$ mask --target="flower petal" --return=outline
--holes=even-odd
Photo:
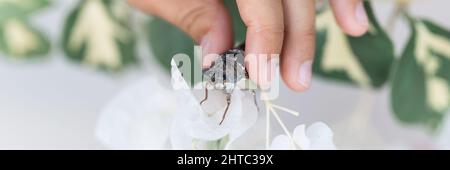
[[[208,97],[219,96],[223,96],[221,103],[225,103],[222,107],[211,112],[207,112],[199,113],[195,120],[189,122],[188,127],[188,133],[193,137],[198,139],[207,140],[216,140],[224,137],[235,127],[239,124],[242,116],[242,99],[241,99],[243,95],[241,91],[235,90],[231,97],[231,102],[228,110],[225,116],[225,118],[222,124],[219,124],[222,119],[224,113],[226,108],[226,99],[224,95],[215,91],[217,93],[210,93]],[[213,103],[221,102],[216,100],[216,101],[212,102]],[[209,103],[204,103],[205,107]]]
[[[292,144],[288,136],[284,135],[279,135],[274,138],[270,147],[271,150],[293,150]]]
[[[316,122],[308,127],[306,131],[306,135],[309,139],[311,141],[311,145],[309,149],[316,150],[335,150],[336,148],[333,142],[333,133],[332,131],[325,123],[321,122]]]
[[[230,131],[228,144],[226,145],[225,149],[229,148],[237,138],[241,136],[246,132],[253,126],[254,126],[257,120],[258,116],[258,106],[255,105],[253,95],[247,92],[242,100],[242,115],[238,124],[231,129],[233,130]]]
[[[173,103],[166,101],[173,101],[174,95],[172,91],[159,84],[158,80],[148,78],[139,81],[126,88],[116,96],[113,100],[108,103],[101,113],[96,131],[97,138],[105,145],[113,149],[166,149],[168,137],[169,125],[171,114],[175,112]]]
[[[197,119],[203,112],[199,105],[198,101],[193,95],[190,90],[185,90],[181,89],[176,91],[177,101],[178,105],[177,106],[177,110],[172,123],[170,133],[170,138],[171,144],[173,149],[194,149],[193,142],[194,138],[188,133],[189,129],[189,124]]]
[[[177,90],[184,89],[182,90],[186,90],[190,89],[188,84],[187,83],[185,79],[184,79],[182,74],[178,68],[177,64],[176,66],[176,61],[172,59],[171,62],[171,80],[173,89]]]
[[[175,116],[170,130],[170,140],[172,149],[179,150],[187,150],[194,149],[193,144],[193,138],[187,134],[185,128],[186,126],[185,119],[178,117],[180,116]]]
[[[305,127],[305,125],[301,124],[303,125],[299,125],[294,129],[293,136],[295,142],[300,148],[301,149],[306,150],[310,149],[311,143],[310,139],[306,136]]]
[[[256,122],[247,130],[233,141],[227,141],[229,142],[225,148],[227,150],[259,150],[268,149],[270,148],[266,148],[266,136],[265,130],[261,130],[266,128],[266,124],[265,117],[258,117]],[[243,112],[244,116],[247,112]],[[230,134],[232,133],[234,132],[230,132]]]

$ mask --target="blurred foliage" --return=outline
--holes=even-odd
[[[166,70],[170,70],[170,63],[172,58],[175,54],[182,53],[189,55],[191,61],[195,61],[194,54],[194,48],[195,42],[186,34],[176,27],[165,21],[159,18],[155,18],[150,21],[147,28],[149,36],[148,36],[151,48],[153,53],[157,60]]]
[[[4,53],[11,58],[34,58],[37,56],[41,57],[48,53],[50,48],[50,44],[47,38],[37,29],[30,24],[29,19],[31,15],[43,9],[49,5],[48,0],[32,0],[34,1],[26,0],[0,0],[0,51]]]
[[[108,71],[116,71],[121,69],[129,64],[136,63],[135,46],[136,42],[133,31],[131,30],[130,17],[130,8],[126,5],[124,1],[98,0],[88,0],[86,1],[81,1],[69,15],[66,21],[63,34],[63,47],[67,56],[74,61],[85,64],[92,67],[101,68]]]
[[[450,96],[449,86],[450,80],[450,32],[445,30],[441,27],[429,21],[425,20],[410,18],[410,24],[413,31],[408,43],[395,70],[392,83],[391,99],[394,112],[397,117],[404,122],[413,123],[419,123],[424,124],[434,129],[438,127],[442,121],[449,108]]]
[[[378,23],[369,2],[365,1],[365,6],[370,22],[370,29],[366,34],[360,37],[354,37],[346,35],[341,30],[335,21],[331,9],[326,9],[320,12],[317,17],[317,28],[316,55],[313,69],[316,74],[327,78],[361,86],[370,87],[380,87],[386,82],[390,73],[390,69],[395,57],[393,45],[390,39]]]

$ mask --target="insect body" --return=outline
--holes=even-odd
[[[249,79],[248,73],[245,67],[244,60],[244,46],[243,44],[235,48],[230,50],[222,54],[212,63],[211,67],[203,70],[203,77],[206,82],[206,86],[211,85],[214,89],[221,90],[226,94],[226,99],[227,105],[221,121],[219,124],[222,124],[226,116],[229,106],[231,102],[231,96],[238,82],[244,79]],[[199,103],[201,104],[207,100],[208,96],[208,88],[205,88],[205,98]],[[257,108],[256,97],[256,93],[253,89],[251,91],[252,95],[253,93],[254,101]]]

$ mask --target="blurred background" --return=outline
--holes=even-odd
[[[164,75],[162,69],[152,58],[152,53],[144,39],[138,39],[137,52],[140,64],[128,68],[117,74],[111,74],[74,63],[67,59],[61,46],[63,24],[69,14],[80,1],[75,0],[51,1],[51,5],[33,16],[30,22],[41,30],[50,39],[51,47],[49,56],[38,60],[12,60],[4,53],[0,53],[0,149],[106,149],[95,137],[95,128],[100,111],[120,90],[139,79],[152,75],[159,76]],[[282,115],[291,130],[300,123],[308,124],[318,121],[323,121],[330,125],[334,132],[336,145],[340,148],[347,149],[450,149],[450,120],[440,129],[436,132],[431,132],[422,126],[405,124],[398,121],[391,112],[389,93],[390,89],[387,85],[376,91],[369,91],[323,79],[316,76],[313,81],[313,86],[309,91],[301,94],[290,91],[286,86],[282,85],[280,98],[273,102],[298,111],[302,114],[297,118],[293,118],[289,115]],[[422,1],[418,0],[410,5],[410,9],[415,15],[431,19],[448,29],[450,28],[450,13],[448,9],[450,2],[446,0],[432,0]],[[401,53],[411,33],[406,22],[401,21],[396,24],[395,29],[389,33],[395,44],[395,51],[397,55]],[[387,1],[379,1],[373,0],[374,9],[380,23],[385,27],[389,16],[394,6]],[[281,129],[275,125],[274,134],[282,134]],[[138,15],[145,18],[144,14],[134,11],[132,15]],[[167,78],[160,78],[168,83]]]

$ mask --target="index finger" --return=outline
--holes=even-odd
[[[283,43],[284,31],[283,6],[281,0],[237,0],[238,7],[242,20],[247,27],[246,40],[246,62],[250,78],[260,85],[267,85],[273,75],[273,70],[270,65],[269,59],[272,54],[280,55]]]

